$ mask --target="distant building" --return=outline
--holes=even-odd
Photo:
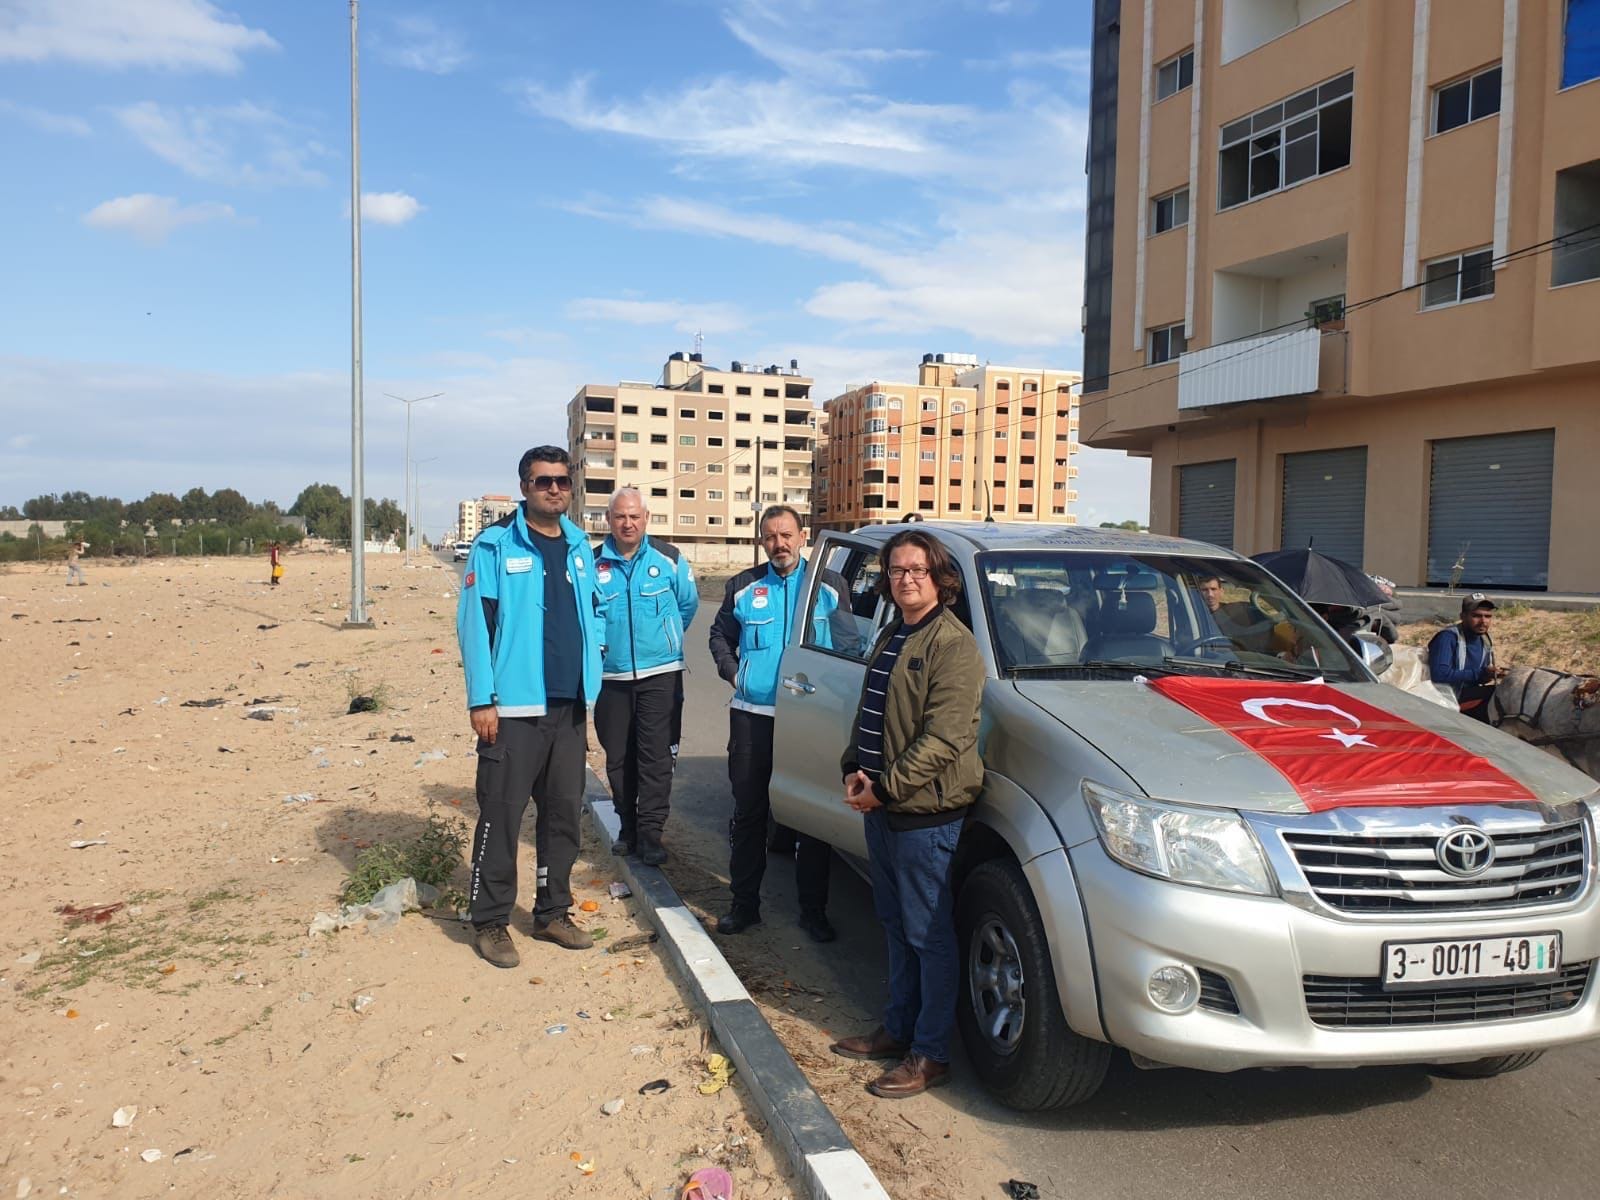
[[[0,520],[0,534],[8,533],[20,539],[31,536],[34,526],[39,526],[44,537],[58,537],[65,536],[67,520],[37,520],[31,519],[11,520]]]
[[[508,495],[486,494],[478,498],[462,500],[458,504],[458,523],[456,531],[457,540],[472,541],[481,530],[519,508],[520,500]]]
[[[817,527],[839,529],[898,520],[910,512],[928,519],[998,519],[1075,525],[1076,476],[1078,371],[982,364],[971,354],[928,354],[923,357],[916,383],[872,381],[826,402],[826,432],[814,486]]]
[[[764,506],[782,502],[795,507],[807,527],[811,520],[813,454],[820,414],[811,401],[812,378],[801,375],[793,359],[787,368],[734,361],[727,370],[706,365],[698,354],[670,356],[657,383],[585,384],[568,404],[569,444],[576,475],[572,514],[596,538],[606,533],[605,507],[616,487],[633,485],[641,490],[650,513],[649,532],[681,546],[694,562],[740,562],[755,536],[755,514]]]

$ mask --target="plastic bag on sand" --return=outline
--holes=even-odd
[[[334,932],[347,928],[361,926],[376,932],[386,932],[397,924],[403,914],[434,903],[439,897],[438,889],[408,877],[382,888],[367,904],[343,906],[334,916],[319,911],[310,924],[308,935]]]
[[[1402,644],[1392,646],[1393,661],[1387,670],[1379,677],[1380,681],[1420,698],[1451,709],[1458,708],[1457,702],[1448,690],[1432,682],[1429,676],[1425,654],[1416,647]]]

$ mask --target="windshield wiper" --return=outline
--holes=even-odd
[[[1321,668],[1301,667],[1290,664],[1271,665],[1257,664],[1247,664],[1237,659],[1230,659],[1225,661],[1200,659],[1177,656],[1166,656],[1163,661],[1170,667],[1203,667],[1233,673],[1249,674],[1282,679],[1312,679],[1322,677],[1326,674]]]
[[[1122,671],[1138,674],[1146,673],[1161,674],[1174,674],[1172,667],[1150,664],[1108,660],[1089,660],[1091,661],[1056,664],[1027,663],[1008,666],[1004,669],[1011,674],[1029,674],[1053,672],[1103,671]]]

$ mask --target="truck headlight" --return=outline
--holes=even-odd
[[[1081,788],[1103,847],[1114,859],[1131,869],[1184,884],[1250,894],[1269,895],[1275,891],[1259,845],[1243,821],[1236,813],[1182,808],[1131,795],[1086,781]]]

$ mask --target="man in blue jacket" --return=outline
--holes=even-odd
[[[597,587],[606,624],[602,684],[595,710],[595,730],[605,752],[608,781],[621,826],[612,854],[627,855],[637,850],[643,863],[657,866],[668,860],[661,838],[669,808],[677,717],[682,689],[684,635],[700,603],[690,562],[673,544],[647,536],[648,510],[639,489],[626,486],[613,493],[606,513],[611,532],[595,553]]]
[[[463,579],[457,621],[471,725],[478,738],[476,788],[479,815],[473,845],[468,907],[478,953],[495,967],[516,967],[520,960],[507,928],[517,893],[517,857],[521,823],[530,797],[536,799],[536,894],[532,909],[534,937],[572,950],[592,947],[592,936],[571,922],[569,876],[578,852],[585,765],[587,709],[599,692],[603,636],[592,551],[581,530],[564,516],[572,491],[569,455],[556,445],[527,450],[518,465],[523,506],[479,534],[471,549]]]
[[[807,569],[799,514],[787,505],[773,505],[762,513],[759,530],[768,565],[750,568],[731,579],[710,631],[710,649],[719,675],[735,689],[730,706],[728,767],[734,802],[730,834],[731,910],[717,921],[717,932],[734,935],[760,923],[760,887],[765,868],[770,779],[773,762],[774,717],[780,660],[794,624],[800,617]],[[831,851],[827,843],[800,833],[796,855],[796,874],[801,912],[800,925],[814,941],[831,942],[836,935],[826,916]],[[824,578],[814,613],[817,644],[834,645],[834,622],[844,590],[842,580]]]
[[[1495,685],[1505,672],[1495,666],[1492,640],[1489,634],[1495,604],[1484,593],[1474,593],[1463,600],[1460,623],[1440,630],[1428,644],[1429,674],[1432,681],[1450,688],[1456,695],[1462,713],[1481,721],[1488,722],[1488,703]]]

